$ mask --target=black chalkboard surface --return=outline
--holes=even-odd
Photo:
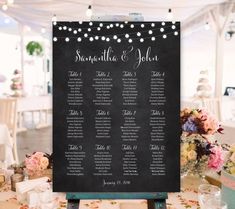
[[[179,123],[180,101],[180,22],[55,22],[53,26],[53,147],[54,157],[53,190],[59,192],[171,192],[180,190],[180,165],[179,161],[180,149],[180,130]]]

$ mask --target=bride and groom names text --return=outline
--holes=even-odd
[[[127,49],[123,50],[120,56],[116,55],[113,50],[111,46],[107,48],[102,50],[100,54],[98,55],[88,55],[88,56],[81,53],[80,49],[77,49],[75,53],[75,62],[89,62],[92,64],[99,62],[117,62],[120,60],[123,62],[127,62],[131,59],[129,58],[134,55],[134,57],[136,60],[134,63],[133,68],[136,69],[142,65],[140,64],[151,62],[157,62],[160,58],[156,55],[152,55],[151,52],[151,47],[146,47],[148,48],[144,50],[139,48],[134,49],[134,47],[130,45]]]

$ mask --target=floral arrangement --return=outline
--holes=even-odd
[[[235,176],[235,145],[232,145],[229,150],[228,157],[228,158],[223,167],[224,170],[228,173]]]
[[[40,175],[43,171],[44,170],[48,169],[52,167],[52,159],[51,155],[50,155],[46,153],[40,152],[36,152],[31,155],[26,155],[26,158],[24,162],[26,171],[29,176],[38,175]]]
[[[216,133],[217,132],[222,133],[223,130],[220,125],[218,121],[213,115],[209,114],[206,110],[202,109],[192,109],[186,108],[181,111],[180,116],[182,128],[183,131],[192,134],[192,133],[196,134],[207,135],[211,135]]]
[[[224,162],[223,150],[219,143],[212,137],[216,132],[222,133],[222,128],[219,123],[213,115],[209,114],[206,110],[198,109],[191,109],[187,108],[182,110],[180,114],[180,118],[182,130],[181,141],[181,174],[183,175],[188,173],[197,174],[202,176],[206,170],[211,169],[215,170],[217,172],[221,170]]]

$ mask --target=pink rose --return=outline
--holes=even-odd
[[[40,167],[40,159],[42,155],[43,157],[43,153],[36,153],[31,156],[26,158],[25,161],[26,170],[29,175],[31,175],[35,174],[39,171],[41,170]]]
[[[207,118],[203,123],[203,127],[205,131],[209,134],[214,134],[217,130],[219,128],[219,124],[217,120],[212,116],[208,117]]]
[[[220,171],[223,165],[224,159],[222,151],[222,148],[218,146],[216,146],[211,149],[211,152],[213,153],[210,154],[208,163],[208,167],[216,171]]]
[[[30,157],[31,159],[39,163],[40,161],[40,159],[41,157],[33,155],[33,156]]]
[[[31,158],[27,158],[25,161],[26,169],[32,171],[37,172],[38,168],[39,170],[39,165],[37,160]]]
[[[44,153],[42,152],[36,152],[30,156],[28,156],[25,160],[25,164],[26,170],[29,175],[39,174],[40,173],[48,167],[49,163],[49,161],[47,157],[44,157]]]
[[[44,156],[44,153],[42,152],[35,152],[33,156],[40,158]]]

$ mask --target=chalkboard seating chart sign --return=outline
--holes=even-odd
[[[180,22],[53,22],[53,142],[54,162],[53,191],[64,192],[170,192],[179,191],[180,187],[179,159],[180,151],[180,130],[179,123],[180,101]]]

